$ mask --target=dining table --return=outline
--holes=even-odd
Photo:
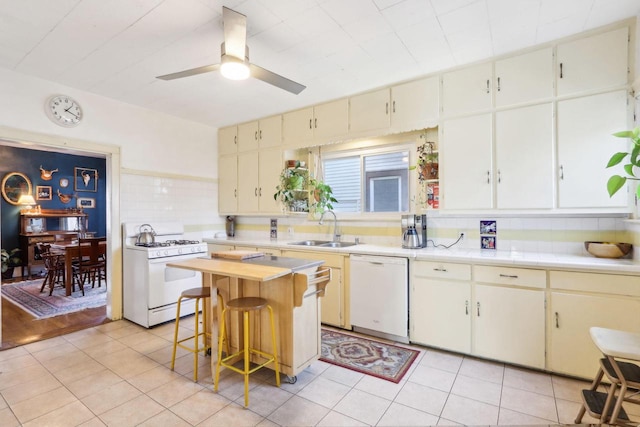
[[[91,245],[88,243],[84,243],[80,246],[77,240],[70,241],[63,241],[50,244],[52,251],[58,251],[64,254],[65,274],[65,296],[71,296],[73,285],[73,261],[89,255]],[[106,255],[106,250],[107,248],[106,241],[104,241],[99,243],[100,255]]]

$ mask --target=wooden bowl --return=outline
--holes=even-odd
[[[602,258],[620,258],[630,253],[632,249],[632,245],[627,243],[599,242],[594,242],[586,241],[584,244],[587,251],[591,254],[597,257]]]

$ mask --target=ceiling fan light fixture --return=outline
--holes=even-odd
[[[229,55],[224,55],[222,58],[222,63],[220,67],[220,71],[223,76],[231,80],[243,80],[247,79],[250,75],[250,71],[248,65],[243,61],[237,58],[233,57]]]

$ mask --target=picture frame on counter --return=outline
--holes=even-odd
[[[74,167],[74,187],[75,191],[93,192],[97,192],[98,173],[96,169],[87,168],[79,167]]]
[[[82,209],[95,208],[95,198],[90,198],[78,197],[77,200],[77,207]]]
[[[52,187],[50,186],[36,186],[36,200],[52,200]]]

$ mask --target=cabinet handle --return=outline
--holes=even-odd
[[[237,144],[237,136],[234,136],[234,144]]]
[[[260,130],[259,133],[259,138],[261,141],[262,137],[262,130]]]
[[[257,142],[258,139],[258,131],[255,131],[254,138]]]
[[[500,77],[498,77],[497,80],[497,90],[499,93],[501,89],[500,82]]]
[[[310,119],[309,122],[309,129],[312,129],[312,119]]]
[[[314,128],[318,129],[317,128],[317,118],[315,118],[314,121]]]
[[[491,183],[490,182],[490,171],[487,171],[487,184]]]
[[[499,169],[498,172],[498,183],[501,183],[501,173]]]
[[[258,195],[258,190],[257,186],[254,190],[254,193],[257,198]]]
[[[480,317],[480,302],[477,302],[477,317]]]
[[[385,109],[386,107],[386,112],[387,116],[389,113],[389,102],[386,102],[385,106],[386,105]]]
[[[432,270],[436,271],[441,272],[447,272],[447,269],[443,268],[435,268]]]
[[[563,180],[564,178],[564,174],[563,165],[560,165],[560,179]]]
[[[489,94],[490,92],[490,81],[491,80],[487,79],[486,84],[486,93]]]
[[[563,78],[563,63],[561,63],[559,64],[560,68],[560,78]]]
[[[234,198],[237,198],[237,189],[234,189]]]
[[[465,315],[468,315],[469,313],[469,301],[467,300],[465,300]]]
[[[392,106],[392,110],[394,114],[396,111],[395,104],[395,100],[394,100]]]
[[[519,278],[518,277],[518,275],[514,275],[500,274],[499,277],[515,279]]]
[[[555,312],[555,324],[556,328],[559,328],[559,316],[558,312]]]
[[[260,198],[261,196],[261,186],[258,190],[258,194]]]

